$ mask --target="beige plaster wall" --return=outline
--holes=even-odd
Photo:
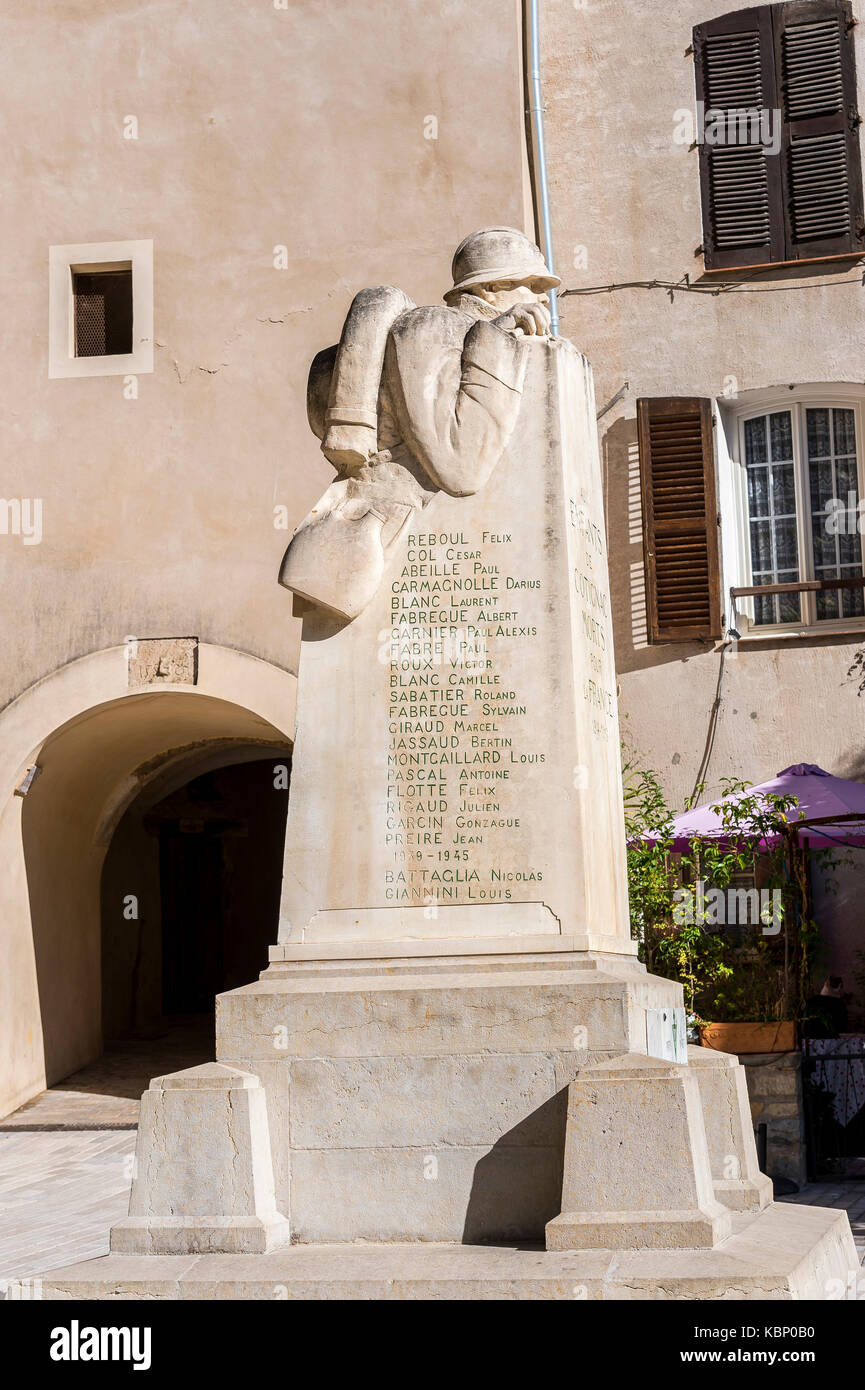
[[[661,770],[675,806],[690,792],[702,757],[718,678],[719,654],[696,645],[646,645],[635,415],[639,395],[719,395],[734,377],[738,392],[802,382],[865,382],[862,269],[843,262],[743,278],[736,291],[716,296],[631,288],[561,298],[562,329],[593,363],[599,409],[628,381],[629,391],[600,421],[623,728],[647,763]],[[728,0],[586,0],[545,0],[543,59],[550,188],[557,267],[568,291],[645,280],[708,282],[702,276],[698,152],[674,141],[675,112],[695,106],[693,57],[688,53],[693,25],[738,8]],[[857,641],[824,638],[799,641],[781,639],[744,649],[727,665],[709,782],[714,790],[724,774],[763,780],[794,761],[812,761],[844,776],[865,776],[865,704],[846,677]],[[865,111],[865,6],[854,0],[860,109]]]
[[[43,498],[44,538],[37,546],[0,533],[0,593],[16,596],[1,618],[0,705],[62,663],[127,636],[191,634],[294,667],[299,629],[275,577],[289,534],[332,476],[305,421],[305,381],[313,352],[335,340],[352,295],[362,286],[392,280],[421,302],[436,300],[449,284],[449,255],[464,233],[484,224],[524,222],[524,164],[518,5],[509,0],[292,0],[283,8],[258,0],[34,0],[5,8],[0,24],[5,106],[15,125],[5,145],[1,347],[4,408],[0,415],[4,497]],[[138,400],[125,400],[123,377],[48,380],[48,246],[148,238],[154,241],[156,370],[138,380]],[[287,508],[288,530],[274,529],[273,506]],[[287,247],[288,269],[274,269],[273,251]],[[122,138],[128,116],[138,120],[138,139]],[[427,117],[437,120],[437,139],[424,138]]]

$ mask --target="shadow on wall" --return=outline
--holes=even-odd
[[[462,1240],[464,1244],[505,1243],[513,1241],[544,1241],[546,1223],[561,1212],[563,1169],[568,1093],[566,1086],[500,1138],[476,1165],[465,1218]]]
[[[845,760],[839,763],[837,769],[837,775],[841,777],[856,781],[865,782],[865,736],[860,736],[855,747],[850,748]],[[865,726],[865,691],[858,696],[862,704],[862,722]],[[857,851],[857,862],[861,861],[865,870],[865,851]],[[865,947],[865,938],[863,938],[863,947]]]
[[[650,644],[648,636],[637,421],[635,417],[617,419],[601,437],[611,596],[616,668],[619,673],[641,670],[687,659],[712,649],[697,642]]]

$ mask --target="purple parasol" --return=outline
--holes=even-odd
[[[683,813],[672,820],[672,850],[679,852],[686,851],[693,839],[729,840],[729,829],[725,829],[722,816],[711,808],[718,805],[770,794],[797,798],[798,804],[787,812],[792,826],[796,826],[799,843],[815,849],[838,843],[865,845],[865,784],[833,776],[816,765],[801,763],[783,769],[775,778],[728,797],[717,797],[711,802]],[[661,835],[646,835],[637,837],[647,843],[657,843]],[[749,824],[745,821],[740,832],[747,836]]]

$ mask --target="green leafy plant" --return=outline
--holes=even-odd
[[[640,955],[650,971],[681,982],[688,1012],[698,1021],[726,1022],[741,1021],[767,1022],[804,1018],[818,938],[810,901],[807,851],[801,849],[791,825],[798,803],[796,797],[754,793],[750,784],[737,779],[723,779],[721,797],[711,807],[722,823],[723,837],[692,840],[684,852],[673,851],[672,817],[657,772],[642,768],[634,754],[625,752],[623,763],[632,935],[640,942]],[[751,921],[728,921],[729,904],[751,908]],[[812,852],[825,875],[832,871],[832,851]],[[691,802],[698,800],[704,789],[697,788]],[[652,844],[641,837],[652,834]]]
[[[672,816],[667,806],[659,778],[655,772],[639,768],[635,759],[626,757],[623,762],[623,784],[626,832],[628,839],[627,866],[632,935],[640,941],[646,953],[646,964],[652,970],[652,949],[657,932],[672,919],[675,885],[671,875],[669,850],[672,839]],[[658,837],[656,843],[648,843],[639,838],[645,834],[654,834]]]

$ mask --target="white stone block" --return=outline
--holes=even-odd
[[[264,1089],[258,1076],[218,1063],[211,1063],[154,1079],[142,1099],[129,1217],[111,1228],[111,1252],[130,1254],[262,1253],[289,1241],[289,1223],[276,1209]]]
[[[759,1171],[745,1072],[736,1056],[697,1046],[689,1046],[688,1060],[695,1073],[700,1090],[715,1195],[718,1201],[734,1210],[760,1211],[773,1200],[772,1180]]]
[[[411,1148],[300,1150],[292,1154],[292,1239],[300,1243],[318,1244],[357,1241],[394,1243],[404,1241],[408,1231],[415,1242],[501,1243],[511,1240],[536,1240],[558,1208],[561,1185],[562,1147],[504,1145],[438,1148],[421,1144]]]
[[[684,1066],[633,1054],[581,1069],[569,1088],[561,1215],[547,1225],[547,1249],[641,1249],[714,1247],[731,1233],[731,1213],[714,1198],[707,1144],[696,1077]]]

